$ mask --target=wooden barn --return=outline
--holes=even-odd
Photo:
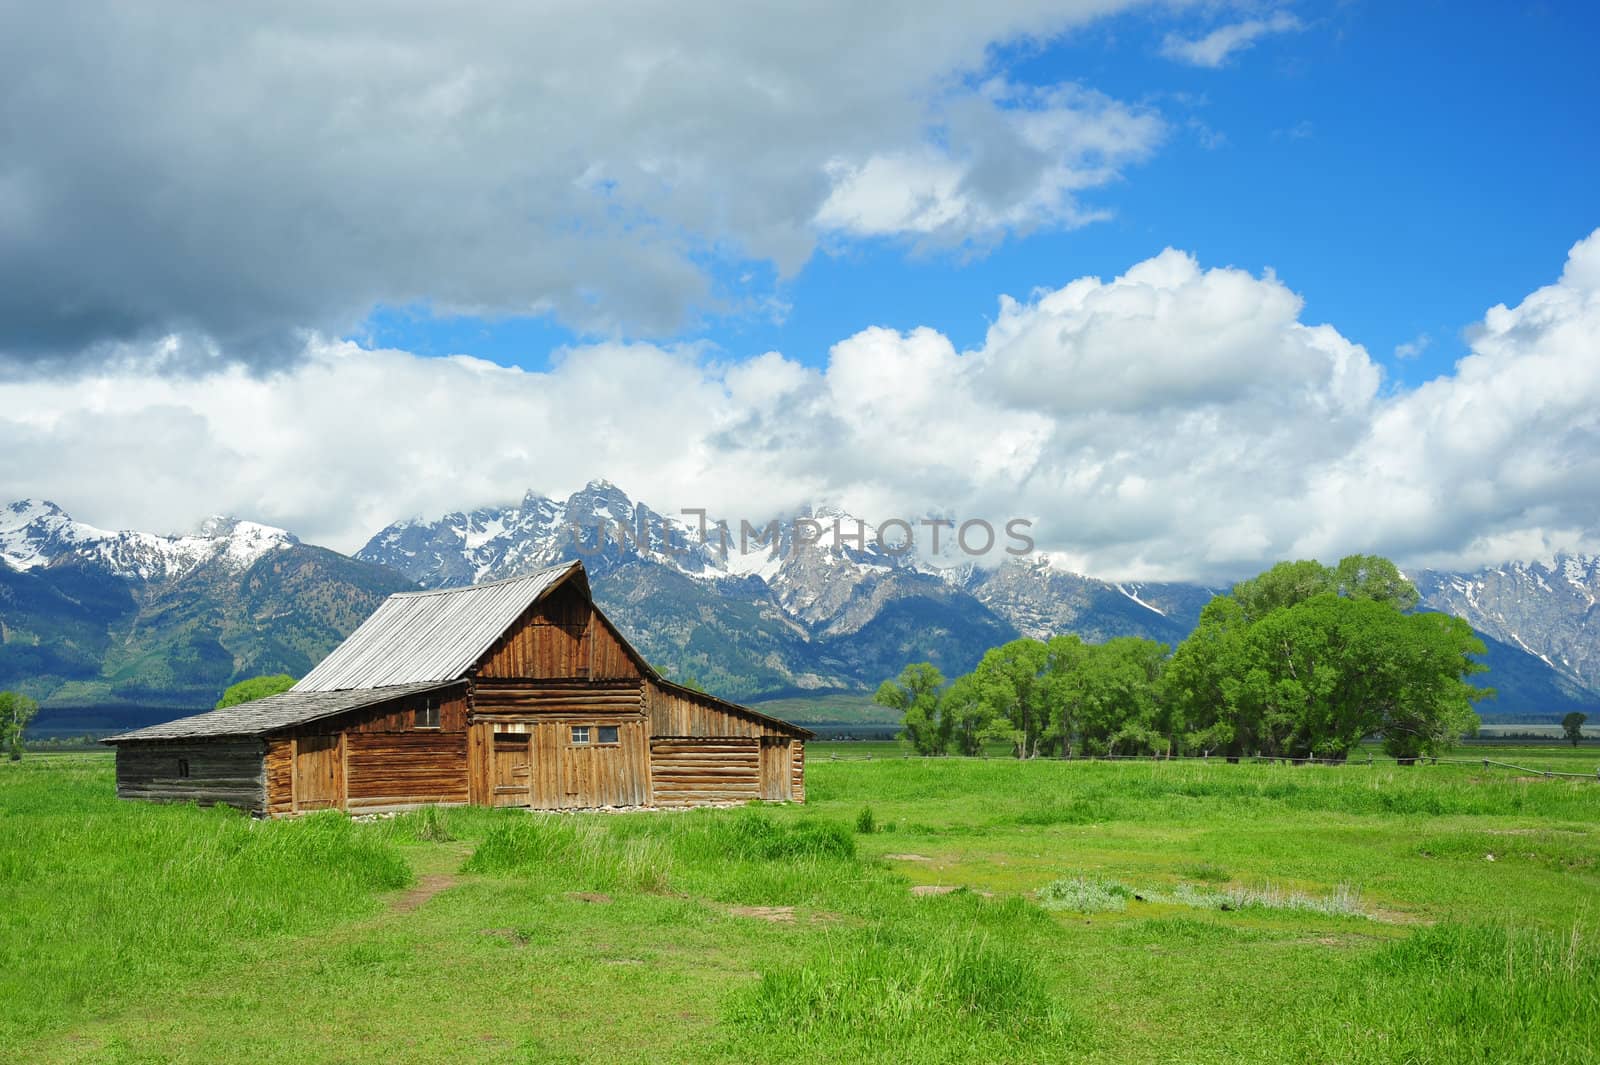
[[[270,817],[320,809],[378,813],[429,804],[515,806],[551,810],[615,807],[676,807],[751,800],[804,801],[804,729],[663,679],[644,661],[593,603],[583,565],[576,562],[493,584],[393,595],[328,657],[286,693],[114,736],[118,796],[127,798],[224,803]]]

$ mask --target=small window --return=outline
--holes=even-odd
[[[571,729],[571,742],[575,745],[581,745],[590,743],[590,728],[587,726],[573,726]]]
[[[440,714],[439,707],[436,701],[430,698],[426,700],[424,704],[415,710],[414,727],[418,729],[438,729],[440,725]]]
[[[615,744],[619,743],[619,728],[616,726],[599,726],[597,730],[598,732],[597,742],[601,744]]]
[[[190,768],[189,761],[183,757],[177,760],[177,775],[181,778],[188,778],[190,775]]]

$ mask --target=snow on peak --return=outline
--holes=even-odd
[[[1142,599],[1138,594],[1139,586],[1135,585],[1133,591],[1123,584],[1119,583],[1114,586],[1118,591],[1135,603],[1162,616],[1166,616],[1166,611]]]
[[[12,569],[30,570],[69,555],[105,566],[119,575],[147,580],[178,578],[207,562],[216,561],[235,571],[243,569],[268,552],[298,542],[283,529],[218,515],[204,521],[195,535],[172,536],[136,531],[107,531],[74,520],[53,503],[24,499],[0,509],[0,556]]]

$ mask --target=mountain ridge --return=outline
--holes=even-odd
[[[1113,582],[1067,572],[1042,552],[986,567],[949,550],[936,559],[883,547],[874,527],[834,507],[805,508],[806,544],[792,521],[749,553],[701,540],[698,527],[664,516],[608,482],[597,481],[559,501],[529,493],[517,502],[395,522],[379,531],[352,557],[303,543],[286,530],[228,517],[211,518],[192,534],[170,535],[97,529],[44,500],[21,500],[0,509],[0,687],[21,685],[56,709],[204,707],[225,682],[258,672],[304,673],[392,591],[482,582],[577,558],[585,562],[598,601],[647,658],[670,675],[697,681],[729,697],[750,700],[868,692],[908,661],[931,660],[949,676],[969,670],[987,648],[1016,637],[1072,632],[1092,642],[1131,634],[1173,645],[1187,635],[1216,589],[1182,582]],[[1481,708],[1489,715],[1510,716],[1600,705],[1600,695],[1584,671],[1595,669],[1594,600],[1600,597],[1600,563],[1566,556],[1549,563],[1510,563],[1469,574],[1422,570],[1413,575],[1426,607],[1464,615],[1489,640],[1490,683],[1502,698]]]

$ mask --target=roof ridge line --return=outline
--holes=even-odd
[[[526,574],[494,581],[446,588],[422,589],[417,591],[392,593],[388,598],[413,598],[457,594],[478,589],[497,587],[534,579],[559,570],[567,570],[581,565],[581,560],[573,560],[568,562],[539,568]]]

